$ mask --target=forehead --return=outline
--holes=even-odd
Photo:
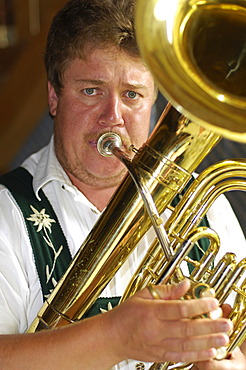
[[[84,53],[84,58],[76,58],[70,62],[64,72],[64,79],[71,77],[87,79],[111,81],[135,80],[149,85],[153,85],[153,78],[150,72],[140,57],[131,55],[120,49],[115,47],[105,48],[106,49],[98,48],[87,48]]]

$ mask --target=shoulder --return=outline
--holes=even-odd
[[[0,301],[0,333],[24,332],[35,316],[42,302],[42,298],[39,281],[35,265],[31,246],[28,234],[26,230],[24,217],[10,191],[0,183],[0,212],[1,216],[0,231],[0,253],[1,257],[0,262],[0,293],[6,303],[3,306]],[[26,312],[31,312],[27,319]]]
[[[20,239],[26,238],[28,241],[28,236],[25,236],[25,226],[23,216],[21,211],[16,202],[9,189],[7,189],[4,185],[0,184],[0,212],[1,216],[0,233],[0,237],[5,240],[10,247],[16,246],[16,249],[18,249],[17,239],[15,238],[22,238]]]
[[[237,218],[229,202],[225,196],[221,194],[216,200],[211,207],[207,213],[208,220],[211,228],[215,230],[219,235],[222,248],[226,251],[235,253],[239,259],[245,258],[245,252],[246,244],[245,237]]]

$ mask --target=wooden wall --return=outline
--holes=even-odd
[[[43,61],[43,55],[46,36],[51,20],[56,12],[65,4],[67,0],[12,0],[13,19],[14,19],[15,39],[10,45],[0,48],[0,174],[9,169],[9,166],[12,160],[21,147],[23,143],[35,127],[47,108],[46,83],[45,71]],[[11,0],[0,0],[0,6],[7,3]]]

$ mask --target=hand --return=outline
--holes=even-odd
[[[214,360],[210,360],[202,362],[200,362],[196,364],[192,367],[192,370],[245,370],[246,368],[246,361],[245,357],[238,347],[232,353],[229,358],[221,361]]]
[[[130,358],[143,361],[152,362],[164,362],[168,361],[175,362],[192,362],[209,360],[213,358],[216,352],[215,348],[228,344],[228,336],[225,334],[232,329],[232,325],[229,320],[222,318],[215,320],[207,319],[190,319],[218,308],[218,301],[213,298],[206,298],[190,300],[179,300],[189,288],[189,281],[186,280],[178,285],[159,285],[154,288],[162,299],[153,299],[148,289],[144,289],[128,299],[123,303],[114,309],[104,314],[104,325],[107,337],[109,336],[108,330],[111,329],[111,335],[114,339],[111,344],[114,352],[120,361]]]
[[[195,364],[192,368],[192,370],[245,370],[246,368],[246,361],[245,354],[237,347],[230,355],[227,359],[221,361],[213,360],[206,361]],[[224,317],[228,317],[231,311],[231,307],[227,304],[223,304],[222,307],[223,315]],[[245,343],[244,342],[243,347],[245,347]]]

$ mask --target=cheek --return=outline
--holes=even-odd
[[[73,149],[79,139],[82,136],[81,129],[78,124],[78,122],[75,118],[72,112],[68,113],[68,111],[64,111],[64,113],[61,109],[56,116],[55,119],[54,131],[56,138],[64,147],[68,151],[73,151]]]
[[[140,127],[140,125],[137,127],[135,127],[128,132],[130,137],[131,142],[134,146],[134,147],[138,149],[147,141],[148,137],[149,130],[147,130],[143,129],[142,124]]]
[[[67,100],[66,99],[65,103],[61,101],[61,104],[58,105],[57,110],[57,114],[55,119],[57,127],[65,135],[71,136],[78,131],[82,129],[83,125],[82,123],[83,121],[83,115],[78,107],[78,106]]]
[[[130,131],[130,136],[132,137],[134,145],[136,145],[136,147],[139,147],[143,145],[147,140],[149,135],[150,121],[150,114],[148,111],[147,114],[142,114],[135,116],[134,122],[129,129]]]

